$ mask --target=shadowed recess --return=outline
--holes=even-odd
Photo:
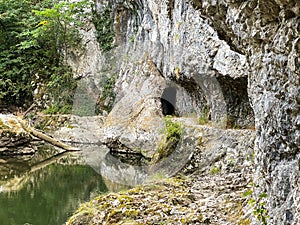
[[[161,95],[161,100],[162,112],[164,116],[169,115],[174,115],[175,111],[176,99],[176,89],[173,87],[167,87],[163,92],[162,97]]]
[[[226,104],[227,108],[227,128],[250,128],[254,127],[254,115],[253,110],[250,104],[247,89],[248,82],[247,77],[243,77],[234,79],[228,76],[221,76],[217,78],[217,79],[221,87]]]

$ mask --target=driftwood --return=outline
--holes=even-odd
[[[62,148],[67,151],[79,151],[80,149],[63,143],[53,138],[48,135],[36,130],[33,128],[29,126],[27,126],[23,120],[19,118],[18,120],[23,129],[27,132],[34,136],[51,144],[58,147]]]
[[[33,102],[31,106],[24,112],[22,116],[24,117],[22,118],[26,118],[29,112],[36,106],[35,102]]]

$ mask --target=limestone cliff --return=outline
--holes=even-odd
[[[176,96],[171,102],[174,107],[173,115],[186,116],[194,113],[211,121],[214,126],[225,128],[256,128],[256,182],[259,187],[258,193],[266,192],[268,196],[267,207],[269,214],[269,224],[300,224],[300,218],[300,136],[300,107],[300,89],[299,85],[300,79],[300,4],[298,0],[189,0],[115,0],[105,1],[97,0],[95,4],[99,14],[107,7],[111,7],[111,15],[114,20],[113,26],[115,37],[113,44],[118,55],[114,59],[118,67],[118,79],[114,88],[116,96],[114,106],[108,117],[104,130],[105,140],[115,140],[122,145],[135,150],[146,147],[146,155],[153,154],[152,150],[160,137],[158,130],[160,126],[164,112],[161,108],[161,102],[157,100],[163,98],[164,91],[171,87],[175,90]],[[145,147],[144,142],[152,144]]]

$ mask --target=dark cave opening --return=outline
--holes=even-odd
[[[254,128],[254,113],[250,103],[247,89],[248,81],[247,77],[232,78],[228,76],[218,76],[217,79],[221,87],[224,99],[225,99],[227,111],[227,128]]]
[[[168,87],[163,91],[160,101],[161,99],[161,102],[162,112],[164,116],[170,115],[174,115],[175,113],[176,99],[176,95],[177,93],[176,88],[172,87]]]

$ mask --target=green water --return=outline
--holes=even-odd
[[[102,163],[101,151],[97,145],[89,155],[90,158],[100,159],[93,162],[93,168],[86,163],[87,156],[83,157],[82,154],[70,153],[60,153],[55,149],[48,146],[40,146],[38,152],[33,156],[17,158],[5,157],[7,158],[0,158],[0,225],[21,225],[25,224],[36,225],[63,225],[72,214],[78,208],[80,204],[98,195],[108,191],[124,189],[129,187],[115,183],[103,178],[95,168]],[[87,147],[82,149],[87,151]]]
[[[53,164],[33,173],[27,177],[25,183],[19,190],[0,194],[0,220],[1,225],[22,225],[26,223],[34,225],[62,225],[72,213],[79,205],[81,203],[88,200],[94,194],[108,191],[103,181],[101,176],[96,173],[93,169],[88,166],[78,165],[65,165]]]

